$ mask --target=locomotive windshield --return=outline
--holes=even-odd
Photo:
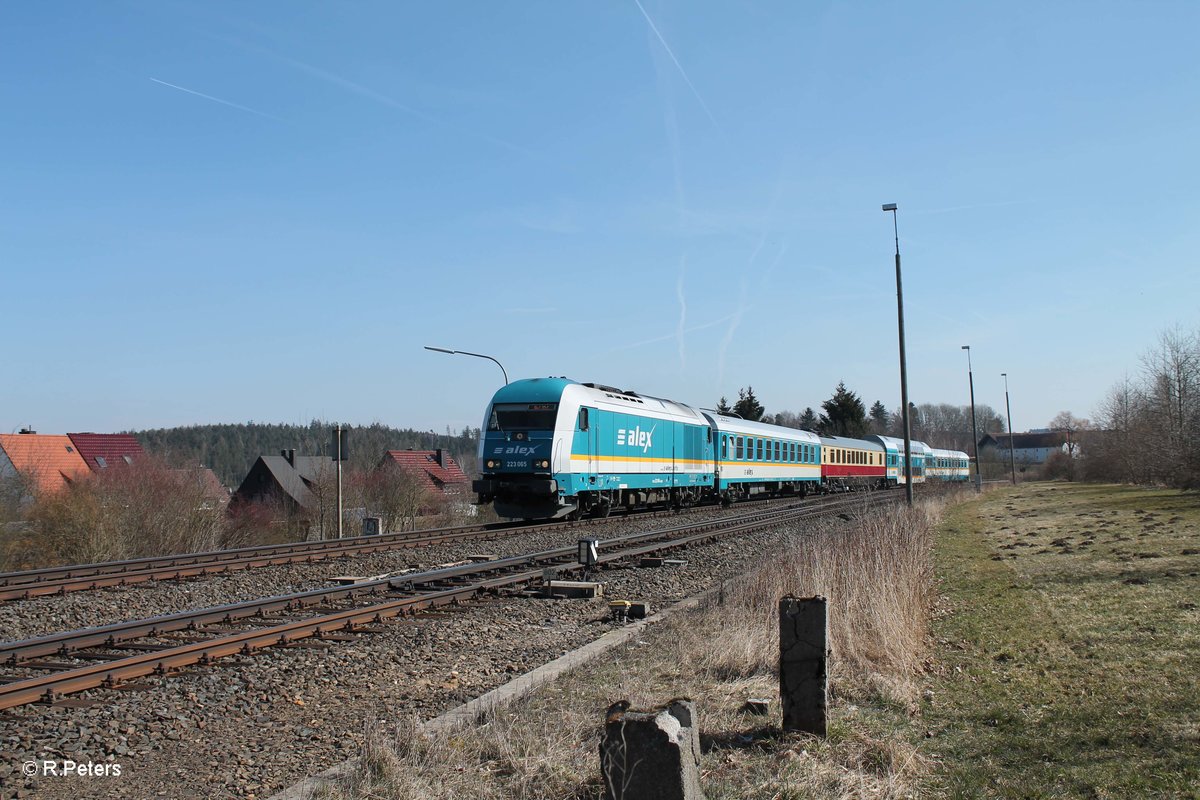
[[[524,404],[498,404],[494,406],[489,421],[488,430],[493,431],[541,430],[554,430],[558,407],[556,403]]]

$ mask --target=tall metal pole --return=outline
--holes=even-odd
[[[902,418],[904,431],[904,461],[906,504],[913,506],[913,493],[910,414],[908,396],[902,284],[901,261],[898,239],[897,204],[891,203],[882,205],[882,211],[893,213],[895,244],[895,263],[897,294],[900,371],[901,387]]]
[[[1002,373],[1002,376],[1005,380],[1006,408],[1007,422],[1009,434],[1010,467],[1012,483],[1016,485],[1015,456],[1013,445],[1013,432],[1011,418],[1011,407],[1009,401],[1009,393],[1007,377],[1007,373]]]
[[[972,429],[972,439],[975,457],[976,477],[976,488],[978,492],[981,488],[982,481],[981,478],[978,445],[978,434],[973,387],[973,373],[971,365],[971,361],[970,346],[962,346],[962,349],[966,350],[968,355],[969,377]]]
[[[335,436],[337,444],[336,446],[337,456],[337,508],[338,522],[337,526],[339,539],[343,538],[343,498],[342,475],[342,425],[337,423]]]

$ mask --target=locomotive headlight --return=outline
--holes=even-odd
[[[498,462],[489,459],[486,463],[486,469],[495,469],[498,464]]]
[[[549,469],[549,461],[544,459],[542,460],[535,461],[535,466],[542,469]]]

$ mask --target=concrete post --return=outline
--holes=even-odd
[[[827,662],[827,629],[828,619],[827,602],[824,597],[798,598],[788,596],[781,599],[779,605],[780,631],[780,686],[784,731],[804,731],[825,737],[828,700]]]
[[[675,699],[662,708],[648,711],[629,711],[627,702],[615,703],[607,712],[604,734],[600,746],[601,769],[605,786],[605,800],[704,800],[699,781],[700,746],[698,726],[694,704],[688,699]]]

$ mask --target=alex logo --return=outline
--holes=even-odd
[[[648,431],[642,430],[639,426],[631,430],[622,429],[618,429],[617,434],[617,446],[641,447],[644,454],[652,445],[652,438],[655,428],[652,428]]]
[[[494,448],[493,455],[533,455],[537,450],[536,446],[499,446]]]

